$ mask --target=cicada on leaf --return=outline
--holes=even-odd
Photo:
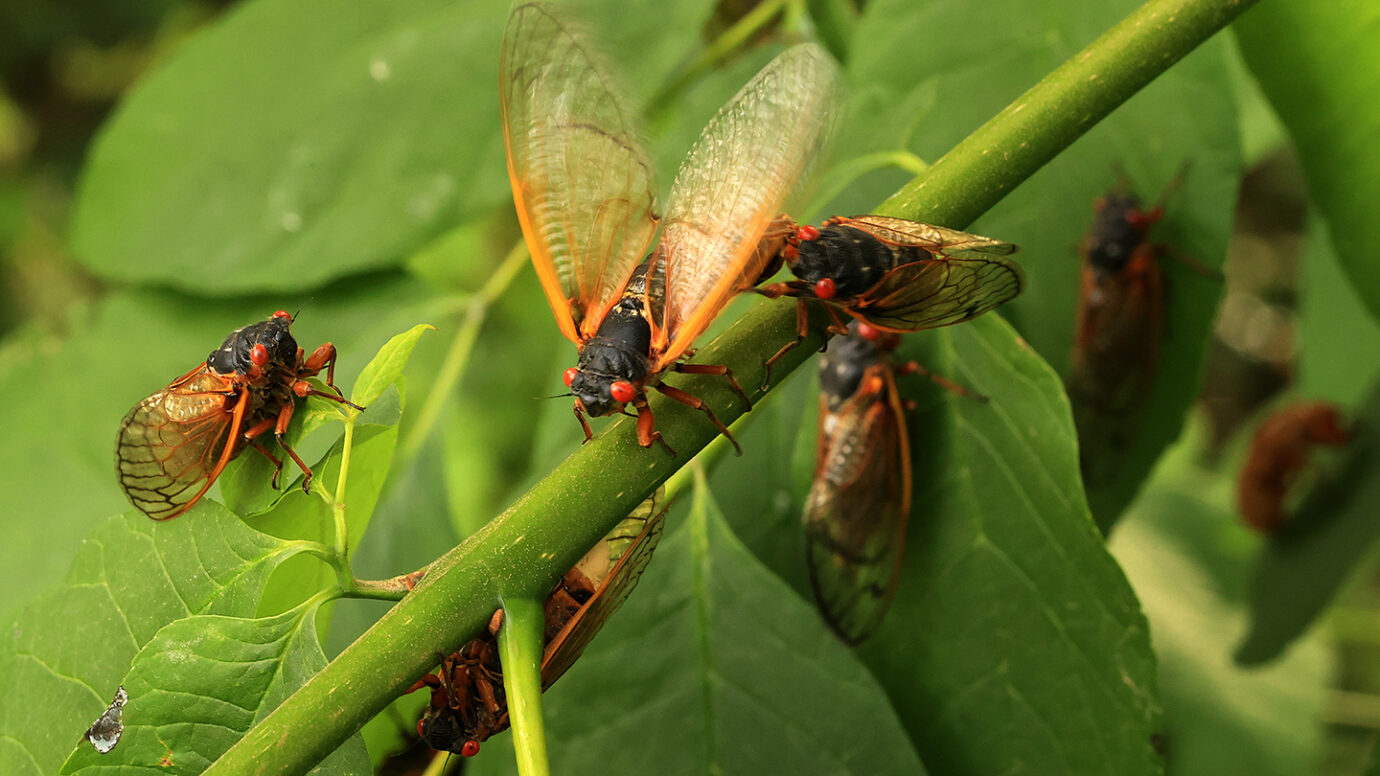
[[[1313,449],[1320,446],[1341,447],[1350,442],[1353,434],[1342,425],[1337,407],[1323,401],[1309,401],[1274,412],[1262,422],[1253,436],[1247,458],[1237,481],[1237,506],[1246,524],[1256,531],[1266,534],[1274,533],[1285,523],[1286,505],[1291,487],[1308,466]]]
[[[835,341],[819,360],[821,396],[817,466],[803,514],[807,563],[818,607],[831,628],[848,643],[860,643],[874,631],[886,613],[898,582],[911,499],[911,467],[903,404],[896,388],[896,368],[890,355],[899,337],[854,321],[847,336]]]
[[[1006,258],[1017,249],[1013,244],[929,224],[875,215],[828,218],[821,227],[785,225],[788,236],[762,278],[770,277],[783,263],[797,279],[760,286],[756,291],[771,298],[789,296],[797,298],[798,339],[786,345],[767,362],[769,367],[805,338],[808,328],[807,300],[823,300],[834,334],[844,334],[846,328],[834,309],[839,309],[878,330],[902,333],[966,322],[1011,300],[1019,294],[1025,281],[1019,266]]]
[[[543,692],[562,676],[635,587],[661,537],[666,509],[659,494],[646,500],[569,570],[550,593],[544,605],[545,627],[541,675]],[[412,689],[431,688],[431,699],[418,724],[418,734],[430,747],[471,757],[478,753],[483,740],[509,727],[508,709],[496,637],[503,620],[501,609],[491,620],[489,630],[442,660],[438,673],[426,675]]]
[[[1066,384],[1080,438],[1080,453],[1084,479],[1095,483],[1106,479],[1117,461],[1129,447],[1157,374],[1165,325],[1165,287],[1159,260],[1166,248],[1149,240],[1151,228],[1164,217],[1163,202],[1184,179],[1182,169],[1164,190],[1158,202],[1147,209],[1124,179],[1094,203],[1094,220],[1080,244],[1082,267],[1070,369]]]
[[[116,465],[119,484],[133,505],[155,520],[173,519],[187,511],[205,494],[232,458],[251,446],[275,464],[274,487],[283,464],[258,440],[272,429],[279,445],[304,472],[303,489],[308,489],[312,473],[284,438],[299,399],[315,395],[362,410],[342,397],[332,377],[337,353],[328,341],[307,357],[291,334],[292,315],[280,310],[265,321],[237,329],[199,365],[138,404],[124,417],[116,441]],[[325,369],[326,383],[335,393],[318,391],[308,380]]]
[[[701,412],[731,441],[728,430],[701,400],[661,382],[666,371],[722,375],[750,408],[750,403],[727,366],[682,363],[695,340],[736,293],[753,286],[788,234],[777,219],[786,197],[806,173],[825,140],[837,89],[837,66],[817,44],[793,46],[770,62],[712,119],[684,161],[674,181],[664,219],[659,216],[652,166],[639,140],[638,122],[595,53],[596,47],[552,6],[529,2],[513,9],[505,36],[501,63],[503,131],[510,179],[519,220],[538,275],[561,332],[579,347],[578,364],[563,375],[587,440],[593,435],[585,417],[621,413],[629,403],[637,413],[638,441],[644,448],[661,439],[645,395],[648,387]]]

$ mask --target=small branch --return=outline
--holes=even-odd
[[[450,652],[481,629],[503,597],[541,597],[582,554],[716,435],[701,413],[655,396],[652,403],[659,427],[680,457],[672,458],[659,448],[639,448],[633,423],[620,419],[579,449],[510,508],[437,562],[420,585],[329,665],[288,698],[205,771],[205,775],[304,773],[386,706],[432,665],[438,652]],[[1251,5],[1254,0],[1152,0],[1028,92],[881,207],[889,214],[963,228],[1096,122]],[[743,386],[760,383],[762,361],[795,336],[794,306],[764,299],[698,354],[698,362],[731,365]],[[726,424],[734,422],[744,409],[720,379],[676,377],[677,385],[703,398]],[[821,325],[771,371],[775,384],[808,359],[824,340]]]

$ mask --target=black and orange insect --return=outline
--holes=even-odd
[[[1163,275],[1158,260],[1166,248],[1149,240],[1150,229],[1164,217],[1163,201],[1182,180],[1182,171],[1168,186],[1158,202],[1147,209],[1124,180],[1094,203],[1094,222],[1080,244],[1082,268],[1070,370],[1065,383],[1079,431],[1083,474],[1090,482],[1103,480],[1120,453],[1124,453],[1157,373],[1164,330],[1165,298]]]
[[[237,329],[204,362],[138,404],[122,421],[117,439],[116,458],[118,481],[133,505],[155,520],[173,519],[190,509],[208,490],[231,459],[250,445],[275,464],[274,487],[283,464],[257,440],[272,428],[279,445],[304,472],[303,490],[308,488],[312,473],[283,437],[296,408],[296,400],[315,395],[362,410],[344,398],[332,382],[337,350],[328,341],[306,358],[290,332],[292,315],[280,310],[265,321]],[[326,385],[337,393],[319,392],[307,379],[327,371]]]
[[[1237,485],[1237,506],[1247,525],[1260,533],[1269,534],[1279,529],[1286,519],[1286,501],[1291,487],[1307,467],[1312,449],[1319,446],[1340,447],[1350,442],[1353,434],[1342,426],[1337,408],[1325,401],[1309,401],[1274,412],[1260,424],[1252,440],[1246,462],[1240,473]]]
[[[658,495],[644,502],[563,576],[545,601],[545,643],[541,665],[542,690],[549,688],[573,664],[610,616],[616,612],[639,580],[662,534],[665,508]],[[441,661],[439,672],[425,676],[412,689],[431,688],[433,694],[418,724],[418,733],[430,747],[471,757],[478,753],[483,740],[509,727],[508,709],[496,637],[503,620],[500,609],[491,620],[487,631]]]
[[[868,637],[880,623],[887,610],[898,580],[911,501],[911,467],[903,404],[896,387],[896,374],[919,371],[918,365],[895,366],[890,358],[900,336],[854,321],[847,336],[835,341],[821,358],[819,368],[821,395],[817,466],[804,511],[807,563],[817,605],[829,625],[844,640],[855,645]]]
[[[709,123],[683,163],[673,185],[665,218],[658,216],[651,163],[638,140],[637,121],[597,62],[590,43],[551,7],[530,2],[516,7],[510,17],[502,54],[502,112],[509,173],[519,219],[539,277],[562,334],[579,346],[579,362],[563,376],[587,440],[593,435],[584,415],[603,416],[620,412],[630,403],[637,414],[638,443],[645,447],[661,440],[645,395],[647,387],[704,413],[720,432],[731,438],[727,429],[701,400],[660,381],[665,372],[724,375],[745,403],[751,405],[727,366],[682,363],[692,344],[736,293],[753,286],[787,234],[773,225],[787,195],[801,179],[823,143],[835,99],[837,66],[819,46],[805,43],[786,50],[755,76]],[[656,247],[646,254],[660,223],[661,231]]]
[[[786,296],[797,297],[797,338],[767,361],[768,368],[804,339],[808,330],[808,299],[824,300],[833,333],[842,334],[848,330],[835,311],[836,307],[879,330],[902,333],[968,321],[1013,299],[1022,290],[1023,276],[1018,266],[1005,258],[1017,249],[1013,244],[929,224],[875,215],[828,218],[821,227],[785,225],[788,236],[762,277],[769,277],[784,263],[797,279],[760,286],[756,291],[771,298]]]

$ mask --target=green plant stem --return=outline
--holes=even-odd
[[[650,100],[646,112],[650,115],[656,115],[664,110],[690,85],[738,48],[743,45],[787,6],[789,0],[766,0],[759,4],[724,31],[701,52],[690,65],[684,68],[675,79]]]
[[[659,428],[679,455],[673,459],[658,447],[643,449],[636,444],[635,423],[622,417],[577,451],[501,515],[436,562],[422,583],[329,665],[289,697],[205,772],[209,776],[304,773],[361,727],[434,664],[436,654],[452,651],[482,629],[503,596],[540,597],[592,545],[716,435],[703,414],[658,396],[651,401]],[[1252,4],[1253,0],[1152,0],[1028,92],[885,204],[887,213],[963,228],[1089,127]],[[794,305],[764,299],[697,355],[697,362],[731,365],[744,387],[761,383],[763,361],[795,335]],[[720,378],[674,375],[674,384],[704,399],[726,424],[735,421],[744,408]],[[806,342],[787,353],[772,371],[773,384],[782,381],[823,343],[822,315],[816,321]]]
[[[877,209],[877,213],[905,217],[923,214],[925,220],[955,228],[967,226],[1112,111],[1251,6],[1258,0],[1150,0],[1039,82],[945,155],[927,173],[916,177]]]
[[[541,665],[545,624],[544,598],[504,598],[504,620],[498,634],[498,645],[519,776],[548,776],[549,770],[541,709]]]
[[[455,388],[462,379],[479,332],[490,307],[508,287],[521,269],[527,265],[527,253],[525,243],[520,239],[502,261],[498,268],[481,289],[468,300],[465,309],[465,317],[454,337],[433,385],[402,447],[402,461],[410,460],[418,452],[433,428],[447,402],[453,398]]]

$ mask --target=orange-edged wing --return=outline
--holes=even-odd
[[[233,441],[240,437],[250,397],[248,390],[235,393],[230,378],[215,374],[204,363],[141,402],[123,419],[117,439],[116,460],[119,483],[132,503],[154,520],[167,520],[183,514],[202,497],[237,450]]]
[[[830,221],[861,229],[888,244],[916,254],[918,260],[897,266],[873,288],[846,308],[850,314],[882,329],[905,332],[948,325],[972,319],[1009,301],[1019,294],[1024,284],[1023,275],[1018,265],[1004,258],[1017,249],[1011,244],[955,230],[907,220],[870,215],[851,218],[837,218]]]
[[[752,286],[776,252],[773,245],[762,246],[762,239],[790,193],[823,149],[838,91],[837,67],[827,53],[815,44],[801,44],[785,51],[758,73],[709,123],[682,165],[673,184],[668,213],[656,257],[665,264],[666,306],[660,320],[654,321],[653,351],[660,354],[654,369],[662,369],[683,354],[736,292]]]
[[[662,534],[666,509],[659,492],[645,501],[575,566],[596,585],[594,593],[546,645],[542,663],[543,688],[549,687],[576,661],[607,619],[618,609],[639,580]]]
[[[583,36],[551,6],[529,2],[513,8],[505,36],[500,68],[503,130],[510,179],[519,220],[538,275],[563,335],[580,344],[592,335],[647,249],[656,226],[653,172],[637,136],[636,121]]]
[[[902,410],[890,365],[882,363],[869,367],[859,392],[832,414],[822,407],[820,460],[804,512],[807,563],[817,604],[828,623],[844,641],[855,644],[864,640],[878,627],[888,608],[898,580],[910,505],[910,458]]]

